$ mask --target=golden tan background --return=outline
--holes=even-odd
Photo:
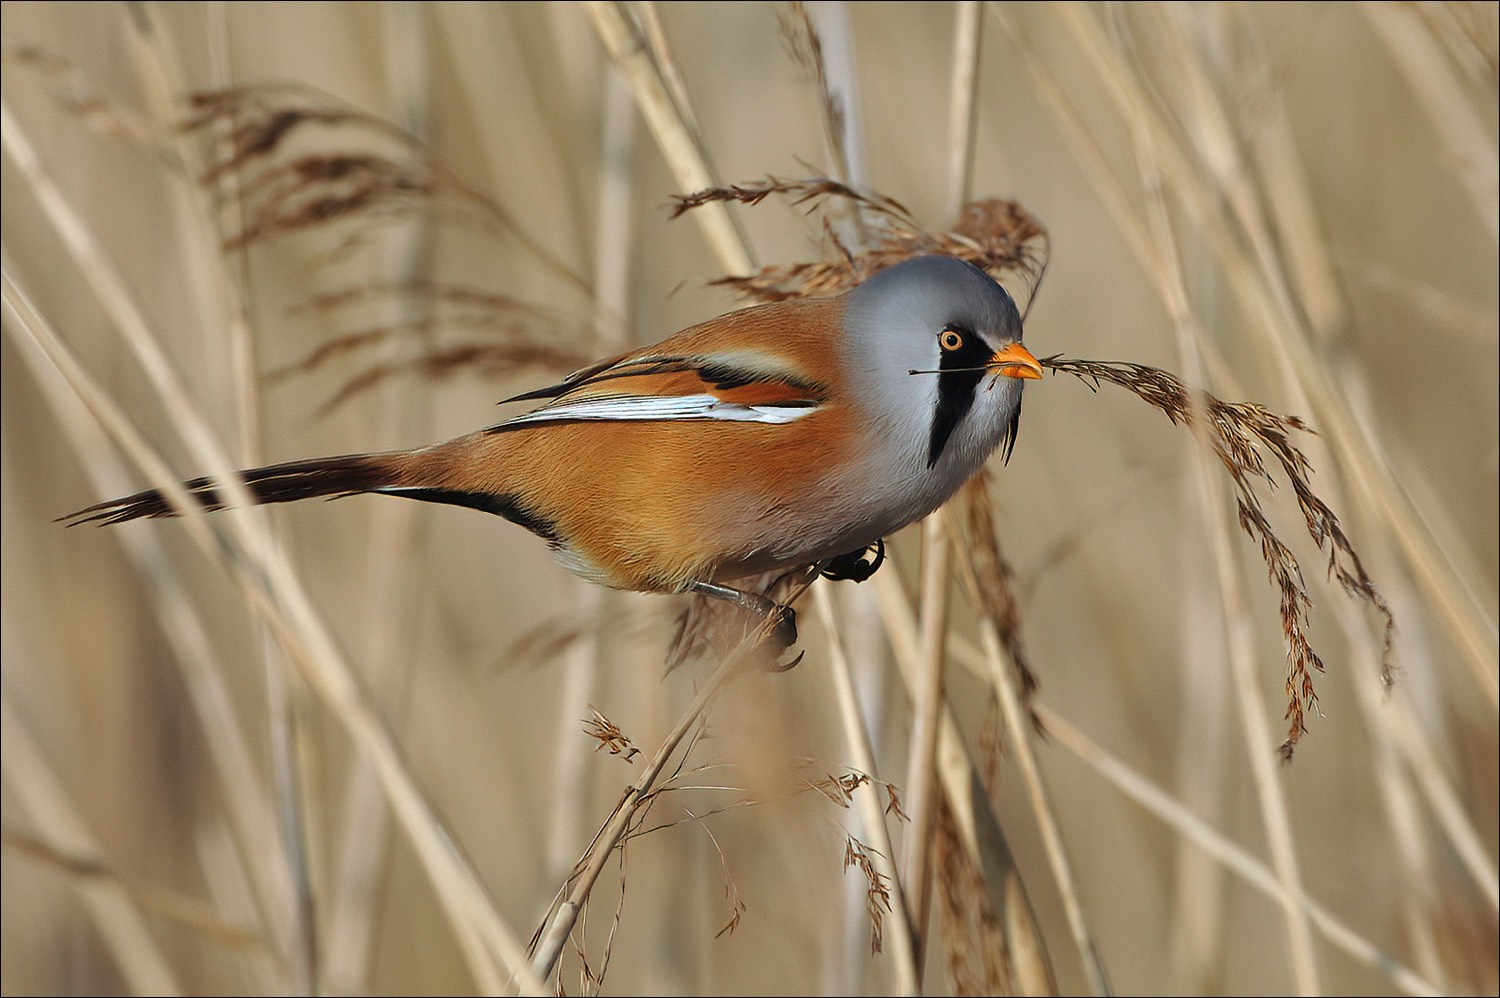
[[[660,27],[658,70],[679,81],[716,182],[833,173],[818,88],[771,4],[235,4],[4,4],[4,331],[3,346],[4,992],[464,992],[487,987],[472,956],[473,918],[440,899],[477,886],[523,942],[635,770],[580,732],[591,703],[649,752],[683,710],[707,665],[661,674],[674,600],[589,590],[552,563],[535,537],[468,511],[361,498],[271,512],[290,571],[238,585],[235,532],[200,549],[183,523],[62,530],[53,517],[155,480],[99,428],[131,425],[178,476],[208,471],[195,427],[207,428],[236,464],[427,443],[498,419],[493,403],[561,372],[556,362],[421,377],[400,366],[427,351],[524,335],[570,357],[646,341],[734,306],[697,219],[668,220],[669,196],[684,190],[595,31],[610,10]],[[851,176],[944,229],[955,205],[951,79],[978,16],[971,196],[1014,196],[1050,228],[1052,259],[1026,330],[1034,353],[1146,362],[1310,421],[1314,483],[1337,511],[1396,616],[1398,685],[1379,688],[1380,622],[1331,586],[1286,494],[1271,511],[1309,578],[1322,710],[1289,766],[1276,763],[1285,665],[1275,598],[1217,474],[1186,434],[1125,393],[1057,377],[1029,386],[1020,442],[993,487],[999,535],[1018,575],[1024,635],[1054,735],[1032,740],[1046,799],[1029,792],[1008,749],[998,771],[998,808],[1064,992],[1091,988],[1080,949],[1091,944],[1117,993],[1494,993],[1497,986],[1497,249],[1495,4],[812,4],[833,88],[846,106]],[[742,679],[715,709],[677,789],[655,803],[648,824],[597,892],[580,939],[610,993],[888,993],[896,984],[890,951],[871,957],[863,880],[840,864],[859,815],[798,784],[848,767],[825,641],[810,601],[802,613],[807,659],[789,674]],[[190,92],[243,84],[279,86],[280,100],[352,108],[418,137],[458,185],[495,203],[581,286],[455,198],[402,197],[373,213],[225,250],[255,189],[199,182],[228,140],[183,128]],[[920,545],[909,530],[880,582],[834,589],[884,779],[904,789],[911,708],[884,639],[895,596],[918,593]],[[949,683],[974,759],[993,761],[996,723],[969,602],[956,585]],[[826,250],[815,219],[775,201],[731,210],[759,264],[813,259]],[[394,779],[396,765],[472,865],[468,883],[442,882],[390,804]],[[297,150],[410,150],[363,123],[299,129]],[[382,284],[475,286],[545,310],[489,313],[430,294],[368,291]],[[338,335],[395,330],[303,373],[270,378]],[[90,410],[51,364],[65,349],[116,414]],[[351,700],[299,670],[291,662],[345,663],[360,682]],[[927,990],[959,989],[945,970],[962,945],[939,934],[926,970]],[[324,414],[340,387],[378,363],[400,370]],[[296,631],[279,639],[249,591],[267,592]],[[1071,874],[1058,875],[1038,815],[1054,818]],[[352,302],[309,304],[349,287],[368,290]],[[586,991],[570,954],[562,987]]]

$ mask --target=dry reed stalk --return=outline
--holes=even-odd
[[[889,909],[895,921],[896,985],[899,994],[914,994],[920,991],[920,981],[910,909],[903,883],[898,874],[893,838],[885,819],[886,810],[881,804],[872,785],[864,784],[856,794],[865,835],[872,841],[875,867],[890,890]],[[852,669],[827,585],[814,588],[814,596],[821,623],[828,637],[828,655],[833,677],[846,753],[854,766],[865,773],[878,774],[871,737],[860,711]]]
[[[1010,662],[1008,668],[1002,653],[1002,639],[997,620],[991,615],[980,619],[981,644],[989,667],[988,679],[999,704],[1001,716],[1032,812],[1063,907],[1070,933],[1092,993],[1107,996],[1112,990],[1082,900],[1079,881],[1062,832],[1062,824],[1049,792],[1033,747],[1025,732],[1036,723],[1037,716],[1030,704],[1023,700],[1023,687],[1016,681],[1024,675]],[[964,561],[971,587],[977,589],[973,561]],[[1011,904],[1004,910],[1031,913],[1017,905]]]
[[[1211,855],[1217,862],[1271,900],[1279,899],[1284,887],[1278,877],[1264,862],[1177,801],[1158,784],[1106,750],[1060,714],[1041,704],[1038,711],[1052,739],[1089,763],[1106,781],[1160,820],[1172,826],[1183,838]],[[1407,994],[1435,996],[1446,992],[1394,958],[1393,954],[1330,912],[1325,906],[1304,893],[1295,898],[1328,943],[1352,958],[1390,978],[1391,982]]]
[[[1250,773],[1258,802],[1261,821],[1282,887],[1281,898],[1292,976],[1300,994],[1318,994],[1323,991],[1310,924],[1296,899],[1303,891],[1303,881],[1285,792],[1274,772],[1266,739],[1270,719],[1259,684],[1253,644],[1246,628],[1233,624],[1248,617],[1242,585],[1235,570],[1237,563],[1221,485],[1203,455],[1217,436],[1201,426],[1206,420],[1192,422],[1199,444],[1193,454],[1194,477],[1205,514],[1224,619],[1229,622],[1226,649],[1233,691],[1231,700],[1240,714]],[[1147,129],[1135,128],[1138,168],[1147,192],[1146,208],[1159,261],[1159,279],[1183,363],[1202,381],[1202,361],[1198,344],[1207,340],[1193,314],[1180,252],[1164,195],[1155,140]],[[1218,134],[1224,131],[1221,117],[1200,113],[1196,118],[1211,121],[1210,130]],[[1282,745],[1282,760],[1290,759],[1291,738]],[[1300,734],[1303,726],[1294,722],[1293,734]]]
[[[310,991],[325,981],[308,836],[310,825],[296,710],[289,672],[269,628],[260,623],[256,632],[267,699],[267,728],[278,829],[271,839],[283,854],[290,896],[274,921],[279,936],[289,937],[278,950],[288,954],[293,988]],[[204,314],[215,316],[224,328],[239,435],[236,457],[245,467],[262,463],[262,409],[256,359],[259,331],[252,325],[248,289],[252,288],[249,261],[243,254],[230,258],[217,251],[228,232],[243,231],[245,218],[239,172],[227,171],[213,184],[182,185],[200,199],[197,211],[182,213],[182,228],[192,228],[194,253],[203,274],[189,284],[201,290]],[[204,158],[192,135],[170,125],[180,114],[177,97],[190,89],[189,80],[162,24],[146,13],[141,19],[150,25],[151,51],[164,79],[154,90],[155,119],[164,133],[171,134],[185,169],[194,176],[205,171]],[[227,13],[218,5],[209,11],[210,59],[216,84],[227,87],[230,79]],[[228,140],[221,135],[206,156],[211,162],[231,154]],[[379,835],[370,835],[364,842],[379,841]],[[379,797],[378,788],[370,787],[370,796]]]
[[[973,749],[966,741],[951,704],[945,704],[939,726],[939,755],[945,762],[939,773],[943,785],[945,802],[954,818],[958,835],[971,863],[983,870],[988,904],[1001,914],[1014,959],[1013,968],[1026,994],[1050,994],[1058,992],[1053,970],[1042,937],[1042,930],[999,821],[996,797],[980,776],[981,767],[972,760]],[[906,686],[913,689],[920,681],[920,658],[916,609],[894,574],[882,573],[872,579],[881,607],[881,619]],[[965,647],[960,636],[951,635],[946,646],[953,651]],[[1063,895],[1076,898],[1077,892],[1064,884]],[[1033,806],[1046,807],[1046,802],[1033,800]],[[988,667],[981,674],[990,682]],[[1083,949],[1083,961],[1092,959]]]
[[[949,217],[957,217],[972,197],[974,154],[979,105],[978,88],[983,5],[977,0],[964,0],[957,4],[954,33],[953,71],[950,84],[949,113],[948,199],[946,207]]]
[[[273,800],[257,772],[248,736],[233,708],[233,698],[225,681],[226,667],[209,635],[209,621],[173,570],[157,538],[141,535],[121,535],[119,540],[142,575],[157,580],[151,591],[162,627],[202,731],[212,766],[224,791],[228,835],[232,843],[231,860],[239,877],[249,884],[250,902],[237,907],[248,910],[277,953],[289,948],[290,940],[279,926],[289,905],[290,872],[283,866]],[[98,494],[113,494],[128,490],[134,480],[95,421],[78,409],[71,389],[38,351],[22,351],[22,356],[62,425],[71,447],[80,455]],[[17,321],[30,327],[44,321],[18,291],[5,304],[19,306]],[[4,268],[12,269],[7,250]]]
[[[1062,821],[1043,780],[1027,728],[1045,734],[1034,701],[1039,686],[1024,648],[1021,630],[1020,602],[1013,583],[1013,572],[999,549],[999,534],[993,521],[988,469],[980,471],[957,496],[963,519],[959,549],[961,575],[980,614],[980,636],[988,668],[984,674],[998,705],[1011,754],[1019,768],[1079,959],[1093,992],[1106,995],[1111,991],[1094,933],[1085,914],[1078,880],[1061,832]],[[1046,980],[1052,993],[1055,973],[1050,966],[1032,905],[1017,872],[1004,879],[1005,905],[1000,909],[1016,952],[1012,966],[1022,981]]]
[[[691,113],[672,98],[669,80],[675,78],[675,71],[662,69],[671,63],[669,52],[651,47],[633,20],[626,5],[608,0],[592,0],[586,5],[599,36],[617,67],[630,81],[640,109],[677,180],[685,190],[711,186],[715,181],[703,144],[693,124]],[[754,266],[745,239],[729,212],[721,206],[706,213],[699,219],[705,238],[725,273],[746,273]]]
[[[322,933],[311,941],[325,990],[368,991],[367,970],[378,945],[378,893],[383,863],[391,848],[391,816],[374,767],[362,756],[351,761],[341,810],[330,819],[337,834],[331,886],[309,902],[324,908]],[[383,504],[370,512],[372,519],[363,560],[361,605],[366,609],[363,643],[359,656],[372,701],[382,705],[406,704],[418,677],[410,666],[419,609],[402,595],[422,546],[425,520],[402,504]],[[387,7],[380,25],[389,75],[387,87],[391,123],[425,143],[430,136],[428,109],[431,99],[426,54],[430,40],[427,17],[420,6]],[[384,286],[423,287],[441,283],[433,279],[439,226],[433,212],[418,210],[408,220],[391,225],[378,249]],[[375,439],[385,441],[428,438],[432,435],[431,398],[390,385],[380,400]],[[412,339],[425,344],[440,321],[443,295],[414,293],[384,296],[379,312],[391,328],[410,330]],[[385,342],[376,353],[375,367],[397,365],[402,358],[399,343]],[[232,256],[248,269],[251,255],[243,252]],[[333,406],[353,382],[324,405]]]
[[[1412,22],[1423,14],[1397,6],[1370,5],[1361,9],[1386,46],[1424,108],[1428,119],[1435,125],[1449,152],[1446,161],[1452,164],[1479,217],[1487,227],[1492,242],[1500,244],[1500,164],[1492,128],[1482,119],[1482,113],[1466,99],[1465,89],[1430,33],[1419,29]]]
[[[507,965],[525,976],[514,934],[491,904],[419,790],[383,722],[370,709],[355,678],[256,511],[244,510],[210,527],[200,506],[185,494],[178,478],[139,436],[132,423],[45,325],[26,326],[36,343],[110,433],[172,502],[192,538],[213,558],[228,569],[287,650],[294,665],[377,766],[390,799],[447,908],[477,977],[498,987],[505,977],[498,968]],[[184,390],[128,290],[81,216],[40,171],[23,130],[13,119],[8,105],[0,104],[6,151],[20,164],[90,284],[168,408],[174,413],[187,444],[237,504],[252,505],[232,464]],[[16,300],[8,273],[5,280],[8,303]]]
[[[1410,959],[1414,972],[1430,982],[1446,983],[1439,950],[1439,927],[1433,914],[1442,905],[1433,886],[1439,879],[1437,865],[1433,857],[1431,834],[1422,818],[1424,810],[1419,794],[1402,761],[1400,748],[1393,739],[1378,738],[1370,745],[1375,758],[1372,768],[1386,821],[1396,842],[1399,869],[1394,872],[1408,898],[1401,913],[1411,952]],[[1356,703],[1367,718],[1379,718],[1389,709],[1387,689],[1373,680],[1352,683]],[[1500,891],[1500,879],[1492,876],[1489,881]]]
[[[778,16],[782,37],[792,57],[810,76],[816,89],[825,149],[829,158],[831,175],[847,183],[854,175],[853,163],[855,158],[849,146],[850,137],[848,112],[842,96],[852,81],[841,80],[837,86],[831,79],[829,67],[825,58],[822,37],[806,5],[798,0],[792,0]]]
[[[17,714],[8,695],[0,694],[0,739],[4,746],[0,753],[8,787],[15,793],[24,812],[47,843],[72,855],[92,859],[105,855],[60,780],[52,771],[45,752],[29,732],[26,722]],[[169,960],[146,927],[145,921],[125,889],[117,882],[90,878],[77,884],[80,896],[127,983],[144,993],[174,996],[185,993]]]
[[[1035,705],[1036,720],[1052,741],[1072,753],[1145,811],[1172,828],[1182,841],[1202,851],[1216,864],[1271,900],[1280,900],[1286,893],[1275,872],[1260,858],[1251,854],[1172,794],[1087,736],[1081,729],[1044,704]],[[1325,940],[1356,961],[1372,968],[1387,968],[1395,985],[1407,993],[1423,995],[1444,993],[1431,977],[1404,965],[1369,937],[1339,918],[1305,892],[1295,896]],[[991,676],[1000,660],[997,655],[955,634],[949,641],[957,663],[978,676]]]
[[[1500,872],[1479,831],[1467,814],[1463,794],[1446,772],[1424,722],[1411,707],[1406,707],[1389,727],[1402,754],[1403,764],[1418,772],[1417,786],[1428,807],[1421,813],[1434,821],[1443,832],[1447,842],[1472,880],[1474,888],[1482,894],[1490,913],[1500,913]]]
[[[911,745],[906,781],[913,816],[903,870],[905,888],[911,900],[913,926],[917,931],[915,953],[918,965],[922,966],[930,939],[926,931],[932,890],[931,844],[941,791],[937,784],[937,751],[945,696],[944,679],[948,657],[945,647],[949,621],[950,549],[941,510],[936,512],[922,522],[922,560],[918,619],[920,655],[916,675],[918,680],[908,688],[912,691]]]
[[[551,975],[605,865],[630,832],[642,812],[659,794],[658,782],[682,742],[703,720],[706,712],[728,683],[755,661],[763,646],[772,638],[773,622],[769,620],[747,635],[720,663],[695,696],[692,702],[644,766],[640,777],[628,788],[577,864],[554,903],[548,917],[532,936],[530,968],[538,980],[547,980]],[[790,607],[816,576],[807,576],[783,603]]]
[[[1310,921],[1296,899],[1304,893],[1303,867],[1297,851],[1291,805],[1271,760],[1269,733],[1275,706],[1268,706],[1261,686],[1258,658],[1247,628],[1228,623],[1226,650],[1233,689],[1231,700],[1241,719],[1241,732],[1248,755],[1248,767],[1272,861],[1282,885],[1281,900],[1290,967],[1295,985],[1301,994],[1322,994],[1324,986]],[[1236,568],[1238,560],[1222,482],[1215,478],[1204,440],[1217,436],[1199,426],[1193,428],[1200,442],[1193,455],[1195,477],[1213,551],[1218,593],[1226,622],[1243,621],[1249,616],[1249,601]],[[1162,280],[1170,289],[1169,305],[1181,354],[1190,369],[1201,368],[1197,344],[1207,339],[1191,316],[1182,265],[1162,197],[1154,195],[1150,204],[1153,227],[1164,263]],[[1293,717],[1293,734],[1300,734],[1306,726],[1290,702],[1299,646],[1289,642],[1288,706],[1284,717]],[[1281,746],[1282,761],[1289,761],[1295,738],[1289,737]],[[1311,676],[1303,670],[1304,690],[1311,690]],[[1143,172],[1148,171],[1149,152],[1142,150]],[[1283,630],[1286,626],[1287,601],[1283,590]]]
[[[1077,148],[1086,153],[1082,160],[1091,166],[1096,184],[1107,193],[1106,201],[1114,210],[1123,230],[1134,237],[1132,241],[1142,258],[1154,256],[1141,224],[1127,205],[1129,198],[1123,194],[1112,172],[1098,153],[1093,139],[1078,122],[1078,116],[1039,61],[1028,58],[1028,66],[1037,82],[1059,112],[1058,118],[1067,128],[1067,134]],[[1278,795],[1271,786],[1271,779],[1257,758],[1253,760],[1262,790],[1265,815],[1286,814]],[[1290,836],[1285,817],[1270,822],[1273,840],[1282,844],[1278,851],[1285,869],[1295,870],[1295,860],[1288,844]],[[1121,102],[1134,109],[1138,120],[1151,121],[1151,110],[1140,110],[1144,104],[1137,91],[1122,83],[1109,91],[1115,95],[1130,95],[1131,100]],[[1303,969],[1304,987],[1311,976],[1310,948],[1305,944],[1306,929],[1293,928],[1294,945],[1304,956],[1298,963]],[[1173,175],[1175,180],[1184,181],[1196,195],[1196,179],[1179,167],[1185,160],[1179,156],[1170,161],[1178,166]],[[1258,696],[1254,689],[1243,690],[1235,699],[1247,711]],[[1284,904],[1288,906],[1289,925],[1301,925],[1301,918],[1284,894]],[[1145,129],[1146,133],[1156,139],[1153,148],[1162,148],[1164,129]],[[1289,209],[1278,197],[1275,210],[1282,218]],[[1252,731],[1263,724],[1259,717],[1249,717],[1247,724]],[[1166,274],[1169,269],[1148,264],[1147,270],[1156,274]],[[1213,92],[1201,83],[1190,92],[1201,95]],[[1073,18],[1075,30],[1093,22],[1082,18]],[[1245,267],[1232,268],[1231,273],[1237,277],[1245,273]],[[1209,121],[1224,115],[1216,109],[1209,113]],[[1237,669],[1236,675],[1245,675],[1240,685],[1251,682],[1243,670]],[[1327,314],[1327,309],[1311,311],[1314,317]],[[1352,637],[1358,643],[1367,640],[1361,633]],[[1292,365],[1299,371],[1307,366],[1305,362]],[[1242,282],[1234,286],[1243,292],[1248,286]],[[1205,342],[1202,349],[1211,353],[1213,347]],[[1237,652],[1236,663],[1249,652]],[[1188,58],[1183,63],[1191,68],[1195,63]],[[1126,75],[1117,73],[1117,80],[1124,81]],[[1297,890],[1293,873],[1292,889]],[[1221,241],[1220,245],[1227,246],[1227,241]],[[1290,171],[1282,170],[1285,177]],[[1173,296],[1168,288],[1169,300]]]
[[[119,328],[169,407],[180,410],[189,406],[188,397],[153,339],[143,314],[86,223],[53,182],[40,174],[29,141],[6,106],[4,110],[6,147],[27,174],[53,225],[59,230],[95,294],[115,318]],[[201,424],[190,419],[184,421],[185,438],[218,477],[233,476],[233,464],[213,444],[211,436]],[[297,885],[305,885],[305,877],[298,876],[300,851],[295,846],[301,824],[281,840],[289,843],[287,866],[279,870],[272,864],[273,873],[289,872],[294,897],[307,896]],[[293,917],[296,927],[289,934],[305,944],[291,947],[297,966],[307,966],[309,921]],[[282,900],[284,883],[263,884],[258,892],[262,900]],[[273,934],[286,942],[283,917],[272,917]],[[248,498],[240,483],[233,483],[227,492],[239,502]],[[298,813],[294,805],[282,798],[282,813]],[[296,909],[283,903],[277,913]],[[232,727],[226,730],[226,738],[233,736]],[[50,354],[59,347],[44,347]],[[287,764],[277,768],[286,774]],[[311,972],[300,975],[310,980]]]
[[[1013,674],[1020,702],[1027,710],[1031,727],[1039,733],[1045,733],[1032,704],[1040,685],[1025,648],[1022,632],[1021,596],[1017,591],[1015,572],[1000,548],[999,528],[994,519],[990,471],[986,468],[974,477],[957,496],[962,516],[960,533],[966,580],[970,581],[975,592],[975,603],[992,624]]]
[[[201,507],[182,492],[178,479],[65,347],[43,324],[25,325],[37,345],[110,434],[173,503],[191,536],[210,557],[220,559],[244,590],[251,603],[289,652],[291,661],[376,765],[383,787],[409,835],[454,923],[476,978],[499,987],[504,979],[496,964],[515,968],[527,993],[540,993],[540,984],[526,980],[526,965],[515,958],[521,952],[512,932],[479,887],[477,879],[430,808],[407,769],[388,731],[363,700],[359,686],[292,575],[283,556],[255,521],[238,515],[220,519],[229,534],[214,534]],[[7,273],[4,279],[7,305],[16,310],[19,299]],[[191,409],[177,413],[190,422],[198,418]],[[221,450],[215,460],[225,460]]]
[[[1330,246],[1311,185],[1311,165],[1294,137],[1286,100],[1280,88],[1272,87],[1267,76],[1257,140],[1244,153],[1251,162],[1237,175],[1237,186],[1250,188],[1239,199],[1254,201],[1275,234],[1276,264],[1306,316],[1308,333],[1327,349],[1336,350],[1353,311],[1345,304]],[[1371,771],[1384,801],[1388,827],[1400,845],[1401,873],[1406,883],[1405,922],[1418,969],[1430,980],[1442,980],[1428,894],[1435,872],[1428,858],[1420,823],[1413,820],[1416,793],[1410,769],[1402,762],[1400,749],[1391,738],[1375,738]],[[1338,604],[1334,614],[1351,642],[1350,659],[1361,675],[1353,684],[1356,703],[1370,731],[1382,730],[1391,707],[1388,698],[1379,696],[1362,671],[1376,656],[1364,618],[1348,604]],[[1220,51],[1196,49],[1189,41],[1198,20],[1181,10],[1168,20],[1183,52],[1201,52],[1199,59],[1185,60],[1197,75],[1196,93],[1219,96],[1211,112],[1227,119],[1235,113],[1236,95],[1208,84],[1233,68]],[[1329,495],[1336,499],[1341,495],[1335,482]]]
[[[50,833],[45,837],[35,837],[8,830],[0,830],[0,840],[7,847],[35,862],[50,867],[82,884],[94,883],[118,888],[140,911],[173,923],[228,949],[259,957],[270,956],[260,933],[226,921],[213,907],[185,894],[173,891],[151,881],[131,876],[95,855],[63,851],[57,844],[59,836]],[[22,748],[18,741],[17,754],[37,752],[35,744]],[[5,711],[7,721],[15,717],[13,711]],[[26,778],[36,779],[37,773],[27,773]]]
[[[921,639],[921,680],[914,689],[907,787],[912,803],[911,835],[907,847],[905,875],[918,934],[915,948],[918,965],[922,965],[929,945],[928,924],[937,863],[933,843],[943,811],[938,772],[938,748],[945,695],[951,551],[945,523],[947,514],[941,509],[934,511],[922,524]],[[967,179],[974,141],[974,111],[978,61],[979,14],[977,4],[967,4],[957,20],[950,98],[949,173],[952,183],[947,196],[956,216],[967,199]],[[950,960],[956,938],[949,941]]]

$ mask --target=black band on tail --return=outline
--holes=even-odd
[[[357,455],[290,462],[241,472],[251,496],[261,503],[278,503],[318,497],[333,497],[372,491],[392,483],[392,463],[379,455]],[[96,504],[58,519],[70,526],[90,522],[110,524],[141,518],[175,517],[176,512],[161,491],[153,489]],[[184,487],[208,511],[220,510],[226,505],[210,478],[197,478],[184,483]]]

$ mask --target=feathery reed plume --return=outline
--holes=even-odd
[[[199,180],[212,186],[232,171],[241,177],[239,195],[244,201],[243,228],[225,238],[228,249],[240,248],[268,235],[298,231],[351,215],[402,217],[417,208],[446,207],[459,208],[458,217],[476,220],[495,231],[517,238],[547,264],[582,286],[586,283],[540,248],[498,204],[464,184],[438,164],[421,142],[383,118],[362,112],[314,88],[300,85],[253,84],[191,93],[191,112],[180,127],[188,134],[223,134],[227,147]],[[316,140],[321,130],[338,129],[354,133],[329,152],[304,151],[293,139]]]
[[[904,821],[907,817],[901,806],[899,792],[892,784],[873,778],[867,774],[853,769],[849,769],[840,774],[827,773],[821,778],[806,782],[808,787],[822,794],[839,807],[848,808],[852,806],[854,793],[861,786],[871,785],[883,791],[887,797],[886,813]]]
[[[633,762],[635,757],[641,751],[621,729],[595,706],[589,704],[590,717],[584,720],[584,733],[598,741],[595,751],[606,750],[612,755],[623,755],[626,762]]]
[[[944,799],[937,803],[933,845],[938,915],[942,926],[949,983],[955,995],[993,995],[1025,993],[1012,969],[1013,957],[1005,929],[985,887],[982,874],[962,845],[951,808]]]
[[[886,913],[891,910],[891,895],[887,878],[877,870],[871,857],[872,848],[851,835],[846,835],[843,867],[846,872],[852,867],[857,868],[866,881],[866,909],[870,922],[870,950],[873,955],[882,951],[884,938],[884,921]]]
[[[1016,592],[1014,571],[1000,549],[998,526],[994,523],[993,508],[989,492],[989,471],[982,468],[959,494],[966,543],[961,551],[972,567],[979,606],[992,621],[1014,672],[1022,704],[1027,708],[1031,724],[1040,734],[1044,729],[1033,702],[1039,683],[1022,640],[1020,598]]]
[[[385,302],[404,296],[421,297],[436,310],[432,319],[413,323],[392,323],[370,326],[335,335],[296,360],[266,373],[268,384],[316,370],[329,362],[396,342],[410,342],[416,352],[414,356],[371,363],[349,378],[318,410],[324,415],[352,397],[392,377],[412,373],[426,380],[438,381],[457,373],[473,373],[483,377],[497,377],[531,366],[551,371],[573,369],[593,358],[583,347],[579,323],[553,311],[515,297],[476,287],[432,281],[409,281],[396,284],[379,282],[317,294],[294,307],[294,311],[335,311],[372,302]],[[438,335],[465,329],[479,330],[485,338],[439,343]]]
[[[243,204],[241,227],[224,238],[226,249],[239,250],[268,240],[354,220],[377,224],[428,211],[444,212],[480,225],[491,237],[517,239],[538,261],[573,285],[586,289],[586,282],[531,239],[498,202],[466,186],[434,160],[422,143],[382,118],[361,112],[309,87],[283,85],[247,85],[194,93],[182,130],[190,134],[222,132],[225,140],[213,147],[219,154],[199,179],[214,186],[232,172],[240,178],[237,193]],[[328,311],[407,298],[423,300],[432,317],[421,322],[380,324],[334,335],[298,360],[268,373],[270,382],[317,369],[329,361],[395,342],[407,348],[405,355],[374,361],[356,372],[319,409],[320,416],[394,376],[411,375],[437,381],[462,371],[495,377],[527,366],[566,371],[593,357],[583,346],[586,324],[552,309],[488,289],[435,280],[375,281],[315,294],[295,309]],[[345,132],[331,151],[308,151],[325,131]],[[354,229],[341,249],[364,245],[373,228]],[[457,331],[477,332],[454,340]]]
[[[1079,378],[1096,391],[1101,380],[1123,387],[1165,414],[1173,424],[1194,427],[1201,419],[1215,453],[1233,481],[1240,526],[1259,546],[1270,579],[1279,594],[1283,635],[1288,645],[1287,704],[1285,716],[1291,723],[1280,753],[1289,760],[1298,741],[1306,731],[1306,714],[1318,708],[1312,673],[1325,670],[1307,635],[1310,600],[1299,564],[1289,547],[1276,536],[1261,506],[1257,485],[1274,488],[1276,483],[1262,453],[1269,451],[1291,486],[1313,542],[1328,555],[1328,572],[1349,596],[1366,602],[1384,618],[1383,677],[1388,685],[1394,680],[1392,663],[1394,619],[1388,605],[1371,580],[1332,509],[1314,491],[1309,482],[1312,466],[1290,437],[1296,431],[1312,432],[1299,417],[1278,415],[1259,404],[1225,402],[1206,392],[1192,393],[1177,377],[1163,370],[1134,363],[1090,361],[1056,356],[1040,360],[1044,367]]]
[[[755,206],[774,195],[811,211],[826,210],[830,200],[849,204],[860,214],[865,225],[863,247],[847,247],[825,224],[824,233],[833,245],[828,259],[762,267],[752,275],[729,276],[711,283],[726,286],[749,300],[766,301],[835,294],[854,286],[880,270],[911,257],[926,254],[941,254],[962,258],[991,273],[1019,273],[1030,281],[1032,297],[1044,271],[1049,248],[1046,229],[1015,200],[991,199],[968,203],[952,231],[934,234],[925,231],[910,212],[897,200],[824,177],[788,181],[770,177],[759,183],[723,186],[675,196],[671,218],[708,203],[731,202]]]

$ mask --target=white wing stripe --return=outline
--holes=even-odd
[[[501,425],[508,426],[537,422],[588,420],[644,421],[657,420],[719,420],[781,424],[792,422],[814,411],[816,406],[783,406],[767,405],[749,406],[739,403],[727,402],[711,394],[682,396],[646,396],[626,395],[598,397],[550,406],[512,418]]]

